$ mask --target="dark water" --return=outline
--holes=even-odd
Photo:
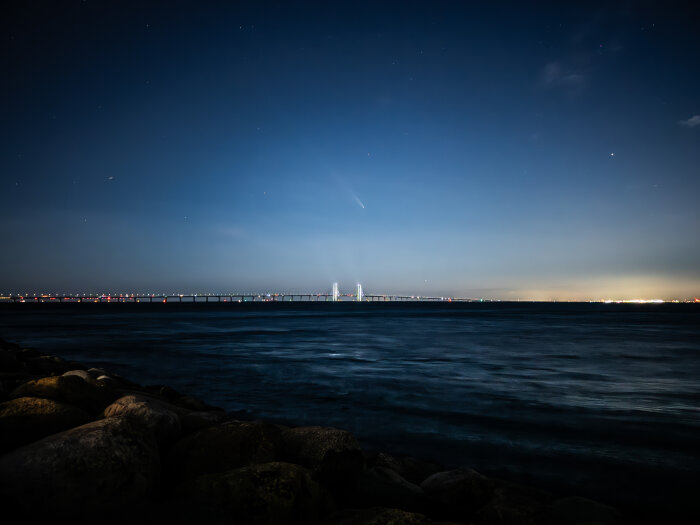
[[[394,303],[276,304],[250,305],[113,305],[0,305],[0,337],[89,364],[95,364],[144,384],[164,383],[242,415],[284,422],[335,426],[352,430],[367,448],[421,456],[452,466],[466,465],[510,479],[534,481],[546,487],[586,494],[618,504],[675,505],[699,488],[700,469],[700,309],[695,305],[632,305],[499,303],[465,304]]]

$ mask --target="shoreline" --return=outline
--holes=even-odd
[[[395,457],[378,450],[362,450],[354,436],[343,430],[326,427],[304,427],[238,419],[220,409],[164,385],[142,386],[103,370],[97,370],[0,340],[0,426],[3,437],[0,461],[0,493],[13,496],[7,500],[25,514],[79,517],[73,504],[89,493],[94,500],[92,510],[127,509],[131,520],[170,512],[173,519],[205,512],[218,519],[224,517],[259,523],[385,523],[391,517],[398,523],[550,524],[592,521],[609,524],[639,522],[643,516],[577,496],[549,493],[541,489],[485,476],[467,468],[449,468],[417,458]],[[83,465],[80,477],[70,471],[76,466],[51,455],[58,448],[81,457],[105,455],[99,448],[119,436],[140,446],[147,444],[131,467],[141,467],[150,456],[152,471],[142,473],[143,483],[125,487]],[[281,502],[274,491],[261,495],[249,487],[251,478],[264,478],[286,486],[295,500]],[[42,489],[62,496],[42,505],[37,480],[44,480]],[[130,477],[122,465],[110,465],[112,478]],[[91,475],[108,488],[95,494],[90,485]],[[312,501],[298,501],[294,498],[310,491],[318,496]],[[241,515],[251,502],[259,514]],[[105,442],[89,449],[97,434]],[[232,446],[240,451],[235,459],[229,457]],[[227,496],[221,498],[222,484]]]

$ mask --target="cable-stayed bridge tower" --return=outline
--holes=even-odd
[[[363,297],[362,285],[359,283],[357,283],[357,301],[362,301]]]
[[[338,283],[336,281],[334,284],[333,282],[332,297],[332,301],[338,301],[339,297]]]

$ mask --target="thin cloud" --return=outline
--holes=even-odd
[[[553,89],[558,88],[568,90],[574,89],[580,87],[586,81],[586,76],[569,68],[557,61],[553,61],[544,66],[540,74],[540,82],[543,87]]]
[[[236,238],[242,238],[246,236],[246,231],[242,228],[238,226],[223,226],[218,229],[219,233],[225,236]]]
[[[682,120],[678,122],[681,125],[686,127],[693,128],[699,125],[700,125],[700,115],[695,115],[686,120]]]

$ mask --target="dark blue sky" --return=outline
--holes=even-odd
[[[162,2],[161,6],[90,1],[43,3],[15,2],[4,17],[2,40],[2,137],[0,168],[0,291],[327,291],[335,280],[345,292],[361,281],[366,291],[507,298],[685,298],[700,294],[700,86],[698,17],[688,3],[649,2],[513,3],[403,2],[241,3],[224,7],[196,2]]]

